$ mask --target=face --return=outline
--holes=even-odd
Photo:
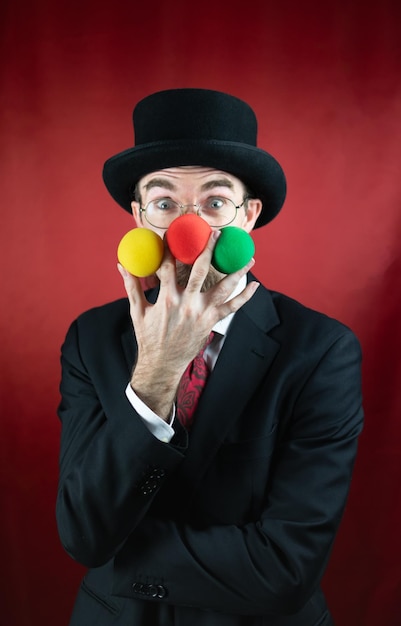
[[[138,227],[144,227],[154,231],[163,237],[166,230],[156,228],[148,223],[140,209],[146,206],[150,201],[162,198],[170,198],[179,204],[187,206],[186,211],[196,211],[196,207],[186,205],[196,205],[205,203],[208,198],[215,196],[227,198],[233,201],[235,205],[240,205],[246,196],[245,186],[238,178],[226,172],[205,167],[197,166],[186,166],[166,169],[150,173],[141,179],[138,186],[141,202],[133,201],[131,205],[135,222]],[[246,204],[237,210],[235,219],[229,225],[236,226],[250,232],[253,228],[262,208],[262,202],[257,199],[249,199]],[[191,268],[177,261],[177,275],[179,284],[186,285]],[[204,290],[209,288],[223,277],[212,266],[204,285]]]

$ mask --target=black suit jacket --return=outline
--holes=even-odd
[[[74,609],[71,626],[192,626],[320,626],[332,623],[319,586],[346,501],[362,421],[359,343],[351,331],[340,323],[260,286],[251,300],[238,311],[202,397],[189,436],[179,424],[172,442],[166,445],[153,437],[124,395],[137,351],[126,299],[88,311],[71,325],[62,349],[60,481],[57,504],[57,521],[62,544],[73,558],[90,568],[83,582]]]

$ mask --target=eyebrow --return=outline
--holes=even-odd
[[[169,180],[161,177],[157,177],[152,179],[144,185],[144,189],[147,191],[155,187],[160,187],[172,191],[176,191],[177,187]],[[207,191],[213,189],[217,187],[225,187],[233,191],[234,185],[230,180],[226,178],[219,178],[208,181],[201,186],[201,192]]]
[[[218,179],[210,180],[202,185],[201,188],[202,191],[207,191],[216,187],[228,187],[231,191],[234,187],[233,183],[228,179],[226,178],[220,178]]]
[[[158,177],[158,178],[151,179],[148,183],[144,185],[144,189],[147,191],[155,187],[161,187],[172,191],[176,190],[176,186],[171,182],[167,179],[162,178]]]

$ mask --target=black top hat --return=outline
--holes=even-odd
[[[104,165],[103,178],[110,195],[126,210],[131,212],[132,188],[146,174],[165,168],[191,165],[212,167],[230,173],[240,179],[263,203],[263,208],[255,226],[259,227],[271,221],[278,213],[283,205],[286,193],[286,182],[283,170],[273,156],[256,146],[257,122],[255,114],[247,103],[228,94],[204,89],[174,89],[155,93],[141,100],[134,109],[133,118],[136,145],[108,159]]]

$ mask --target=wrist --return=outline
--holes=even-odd
[[[135,370],[131,379],[130,384],[132,388],[141,401],[145,404],[157,415],[165,421],[169,423],[173,414],[176,391],[178,386],[178,382],[169,382],[163,381],[159,378],[153,376],[149,377],[142,377],[140,373]]]

